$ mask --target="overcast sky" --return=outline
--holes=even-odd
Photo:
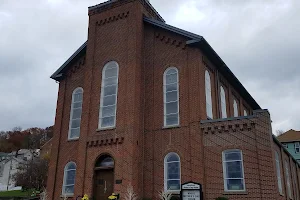
[[[195,33],[204,36],[211,45],[260,105],[263,108],[269,109],[273,122],[273,132],[279,130],[300,129],[300,5],[300,0],[161,0],[151,0],[152,4],[167,22],[169,24]],[[0,0],[0,130],[9,130],[16,126],[26,128],[35,126],[42,127],[53,125],[55,114],[58,84],[48,77],[66,61],[69,57],[87,38],[87,30],[88,22],[87,7],[103,2],[102,0]]]

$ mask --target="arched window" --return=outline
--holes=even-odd
[[[206,69],[205,74],[205,85],[206,101],[206,107],[207,117],[213,119],[212,105],[212,101],[211,86],[211,81],[209,72]]]
[[[282,184],[281,175],[280,160],[279,155],[277,151],[275,151],[275,155],[276,169],[277,178],[279,193],[282,194],[283,194],[282,189]]]
[[[221,85],[220,89],[220,93],[221,105],[221,114],[222,118],[227,118],[226,102],[226,100],[225,91],[223,87]]]
[[[178,72],[177,68],[173,67],[169,67],[171,68],[166,69],[164,73],[164,84],[163,89],[164,87],[164,126],[174,126],[179,125],[179,81]]]
[[[65,195],[73,195],[74,193],[75,180],[76,172],[76,164],[74,162],[70,162],[65,166],[64,173],[64,177],[62,190],[62,194]]]
[[[165,170],[164,182],[165,190],[168,191],[180,191],[181,180],[180,163],[180,159],[178,155],[178,154],[172,152],[166,155],[164,161],[164,172]]]
[[[286,182],[288,193],[289,198],[292,199],[292,193],[291,186],[290,175],[289,164],[287,160],[285,162],[285,170]]]
[[[223,162],[223,169],[224,183],[224,187],[225,191],[245,191],[244,170],[243,166],[243,162],[242,151],[237,149],[233,149],[235,150],[229,150],[223,151],[223,156],[222,154]]]
[[[296,172],[296,168],[293,167],[292,170],[292,174],[294,185],[295,191],[294,189],[295,193],[294,191],[295,199],[298,200],[299,198],[299,191],[298,187],[299,189],[298,184],[297,178],[298,179]]]
[[[234,98],[233,105],[234,113],[234,117],[238,117],[238,105],[236,100]]]
[[[99,128],[102,129],[108,128],[112,128],[116,126],[116,118],[117,100],[118,84],[118,80],[119,66],[117,62],[113,61],[111,61],[106,64],[103,69],[102,74],[101,95],[100,101],[99,124]]]
[[[68,139],[78,139],[80,135],[80,129],[81,119],[82,109],[83,93],[83,89],[81,88],[77,88],[73,91],[72,98],[71,111],[70,115],[69,130]]]
[[[114,160],[111,156],[107,155],[102,155],[97,161],[95,167],[96,168],[114,168]]]
[[[247,110],[244,110],[244,116],[248,116],[248,114]]]

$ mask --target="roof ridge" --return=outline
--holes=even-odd
[[[187,37],[189,37],[194,40],[201,40],[203,37],[194,33],[181,29],[176,27],[154,19],[150,18],[146,16],[143,16],[143,18],[144,22],[149,23],[162,28],[169,30],[173,32],[175,32],[181,35],[183,35]]]

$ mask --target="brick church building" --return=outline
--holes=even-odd
[[[190,181],[201,183],[205,200],[213,200],[218,197],[225,196],[232,200],[244,199],[259,200],[275,199],[282,200],[292,199],[299,200],[300,170],[299,165],[282,146],[272,134],[271,123],[269,112],[261,108],[213,49],[202,36],[168,25],[147,0],[111,0],[89,8],[89,21],[88,40],[50,77],[59,83],[59,89],[47,189],[50,199],[56,200],[66,196],[73,200],[80,195],[87,194],[93,200],[104,200],[112,193],[118,193],[123,200],[127,190],[131,184],[139,199],[158,199],[158,191],[169,191],[175,196],[179,194],[181,184]]]

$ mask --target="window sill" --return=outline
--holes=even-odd
[[[179,128],[182,126],[178,125],[171,125],[169,126],[163,126],[162,129],[166,129]]]
[[[236,194],[241,195],[248,195],[248,192],[246,191],[225,191],[224,190],[223,195],[229,195],[233,194],[236,195]]]
[[[113,130],[117,128],[115,127],[108,127],[106,128],[99,128],[95,130],[98,132],[109,130]]]
[[[282,193],[280,193],[280,196],[286,196]]]
[[[176,191],[168,190],[165,191],[168,192],[169,192],[173,195],[180,195],[180,190]]]
[[[63,195],[63,194],[59,196],[62,198],[66,198],[64,197],[69,198],[73,198],[74,196],[74,194],[69,194]]]
[[[80,140],[79,139],[79,136],[78,138],[74,138],[66,140],[69,142],[76,141]]]

